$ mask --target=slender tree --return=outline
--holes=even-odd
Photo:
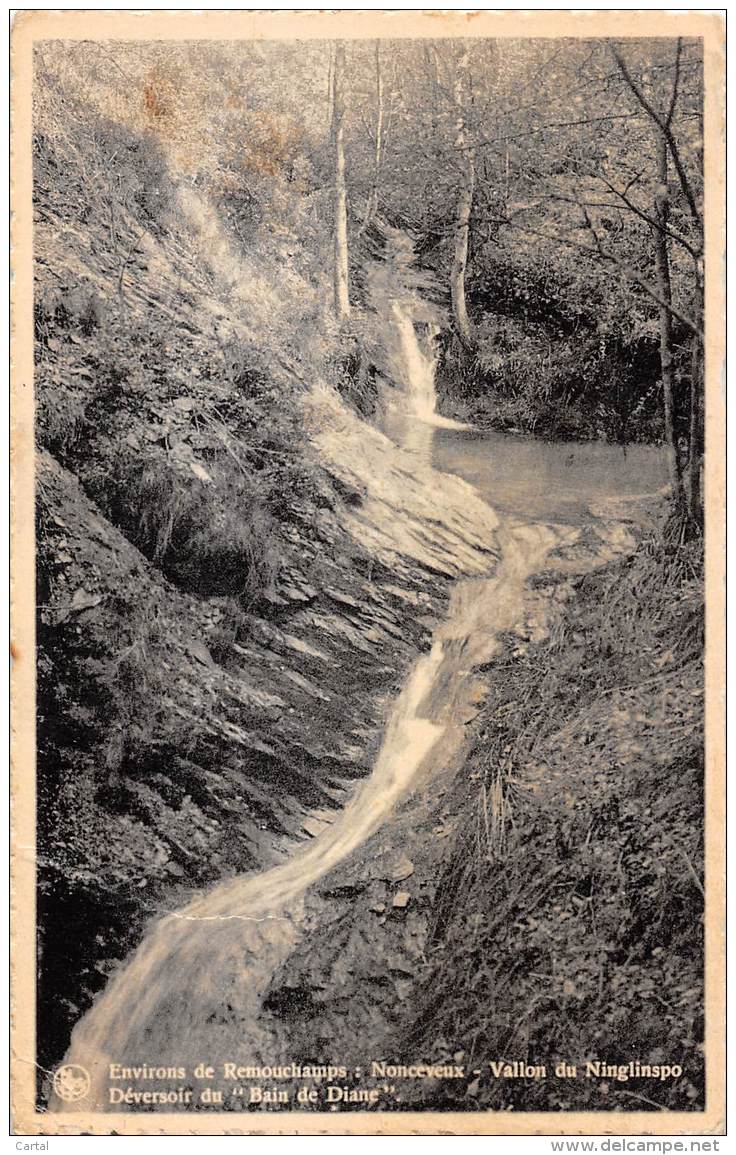
[[[688,458],[684,479],[685,497],[691,518],[697,524],[702,525],[704,514],[703,496],[701,482],[701,473],[704,450],[704,409],[703,405],[704,387],[703,373],[704,365],[702,340],[699,334],[692,334],[690,362],[691,367]],[[698,309],[699,316],[703,314],[702,290],[700,286],[696,290],[699,296]]]
[[[660,300],[659,309],[660,359],[665,436],[672,490],[676,504],[681,505],[684,497],[681,463],[674,422],[674,383],[672,321],[672,295],[667,230],[670,208],[670,200],[668,184],[668,161],[666,141],[660,132],[657,144],[657,168],[658,186],[655,196],[654,212],[656,223],[652,228],[654,247],[657,289]]]
[[[614,47],[613,54],[623,79],[654,127],[657,140],[657,185],[654,207],[650,223],[654,241],[657,292],[659,299],[660,355],[665,431],[674,501],[697,523],[702,520],[702,497],[700,493],[700,472],[702,453],[702,291],[700,266],[703,240],[702,216],[673,131],[673,119],[678,100],[681,71],[682,39],[677,39],[672,88],[666,111],[660,111],[633,77],[620,51]],[[670,270],[669,247],[672,238],[682,242],[683,238],[672,230],[670,223],[670,189],[668,168],[670,157],[684,199],[695,227],[695,244],[685,244],[694,261],[696,293],[695,327],[692,334],[689,426],[687,466],[683,469],[674,424],[674,384],[672,322],[674,314]]]
[[[376,120],[372,185],[366,207],[364,219],[360,229],[361,233],[369,226],[378,208],[381,171],[384,142],[385,109],[384,84],[380,50],[380,40],[375,41]]]
[[[335,47],[332,86],[332,126],[334,165],[334,267],[333,271],[335,314],[341,324],[346,322],[350,316],[346,176],[344,137],[344,94],[345,48],[339,41]]]
[[[460,172],[460,188],[456,211],[453,260],[451,274],[451,295],[453,315],[458,334],[465,343],[471,342],[471,327],[467,311],[466,294],[466,274],[469,245],[470,220],[472,211],[476,177],[475,152],[467,125],[465,106],[467,90],[468,50],[464,47],[457,61],[453,86],[456,120],[455,143]]]

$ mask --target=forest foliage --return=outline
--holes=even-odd
[[[335,280],[333,317],[322,315],[324,332],[335,322],[348,334],[360,310],[361,265],[371,245],[371,224],[380,219],[411,232],[424,263],[440,276],[448,320],[440,375],[445,410],[475,420],[552,437],[663,440],[668,447],[673,495],[693,523],[700,521],[699,471],[702,463],[703,217],[702,217],[702,49],[699,40],[494,40],[46,46],[37,60],[49,94],[61,82],[74,99],[99,110],[117,127],[107,145],[107,157],[128,154],[123,178],[101,157],[90,176],[104,188],[117,178],[136,186],[117,188],[116,196],[133,197],[156,228],[165,228],[172,203],[180,204],[182,187],[207,195],[242,251],[269,257],[303,272],[324,304],[330,297],[324,278]],[[176,173],[179,200],[157,158],[163,149]]]

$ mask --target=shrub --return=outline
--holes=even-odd
[[[328,363],[327,371],[337,390],[361,415],[369,417],[375,413],[377,401],[377,386],[376,369],[370,360],[363,341],[358,336],[348,336],[343,339],[342,347],[338,349]]]
[[[276,526],[263,501],[258,484],[221,460],[212,468],[212,480],[207,481],[172,467],[162,453],[143,460],[126,459],[121,465],[113,492],[108,495],[113,520],[123,528],[130,540],[180,588],[204,596],[232,595],[248,606],[271,588],[281,564]]]
[[[438,375],[438,386],[446,408],[462,413],[500,428],[514,428],[555,439],[656,440],[661,436],[660,396],[657,381],[659,369],[655,345],[645,340],[628,346],[585,327],[571,334],[522,317],[484,314],[475,327],[475,346],[468,350],[451,339],[447,344]]]

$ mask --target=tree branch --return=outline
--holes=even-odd
[[[675,63],[675,72],[672,93],[669,108],[665,119],[665,123],[668,128],[670,127],[677,102],[680,76],[680,67],[682,48],[682,38],[678,37],[677,41]]]
[[[638,118],[636,113],[619,113],[602,116],[585,118],[571,121],[545,123],[527,131],[511,135],[505,134],[495,138],[479,137],[477,147],[484,147],[508,141],[513,141],[535,135],[548,129],[574,127],[618,120],[629,120]]]
[[[648,99],[632,77],[624,60],[616,46],[612,44],[611,49],[622,76],[633,95],[665,138],[684,194],[692,216],[702,233],[702,219],[689,181],[685,172],[671,128],[671,115],[674,111],[674,102],[677,96],[677,89],[673,87],[673,100],[671,106],[670,119],[662,119],[661,115]],[[678,40],[678,65],[675,84],[679,84],[679,56],[681,49]]]
[[[693,259],[697,260],[702,253],[702,249],[695,249],[685,237],[669,225],[663,227],[659,221],[636,205],[625,193],[616,189],[605,177],[601,176],[599,178],[614,195],[618,197],[631,212],[651,226],[658,229],[683,246]],[[605,202],[594,202],[585,202],[589,207],[600,208],[610,208],[619,209],[619,206]],[[572,200],[573,198],[554,197],[554,199]]]
[[[529,226],[515,224],[508,219],[507,223],[523,232],[581,251],[611,263],[621,271],[623,275],[636,284],[658,305],[665,307],[692,332],[702,340],[703,332],[697,323],[673,305],[668,305],[658,293],[633,269],[611,253],[556,234],[547,233]]]

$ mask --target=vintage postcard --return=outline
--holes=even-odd
[[[12,34],[13,146],[13,1121],[18,1134],[720,1134],[724,1131],[724,18],[701,12],[29,12],[18,14]]]

